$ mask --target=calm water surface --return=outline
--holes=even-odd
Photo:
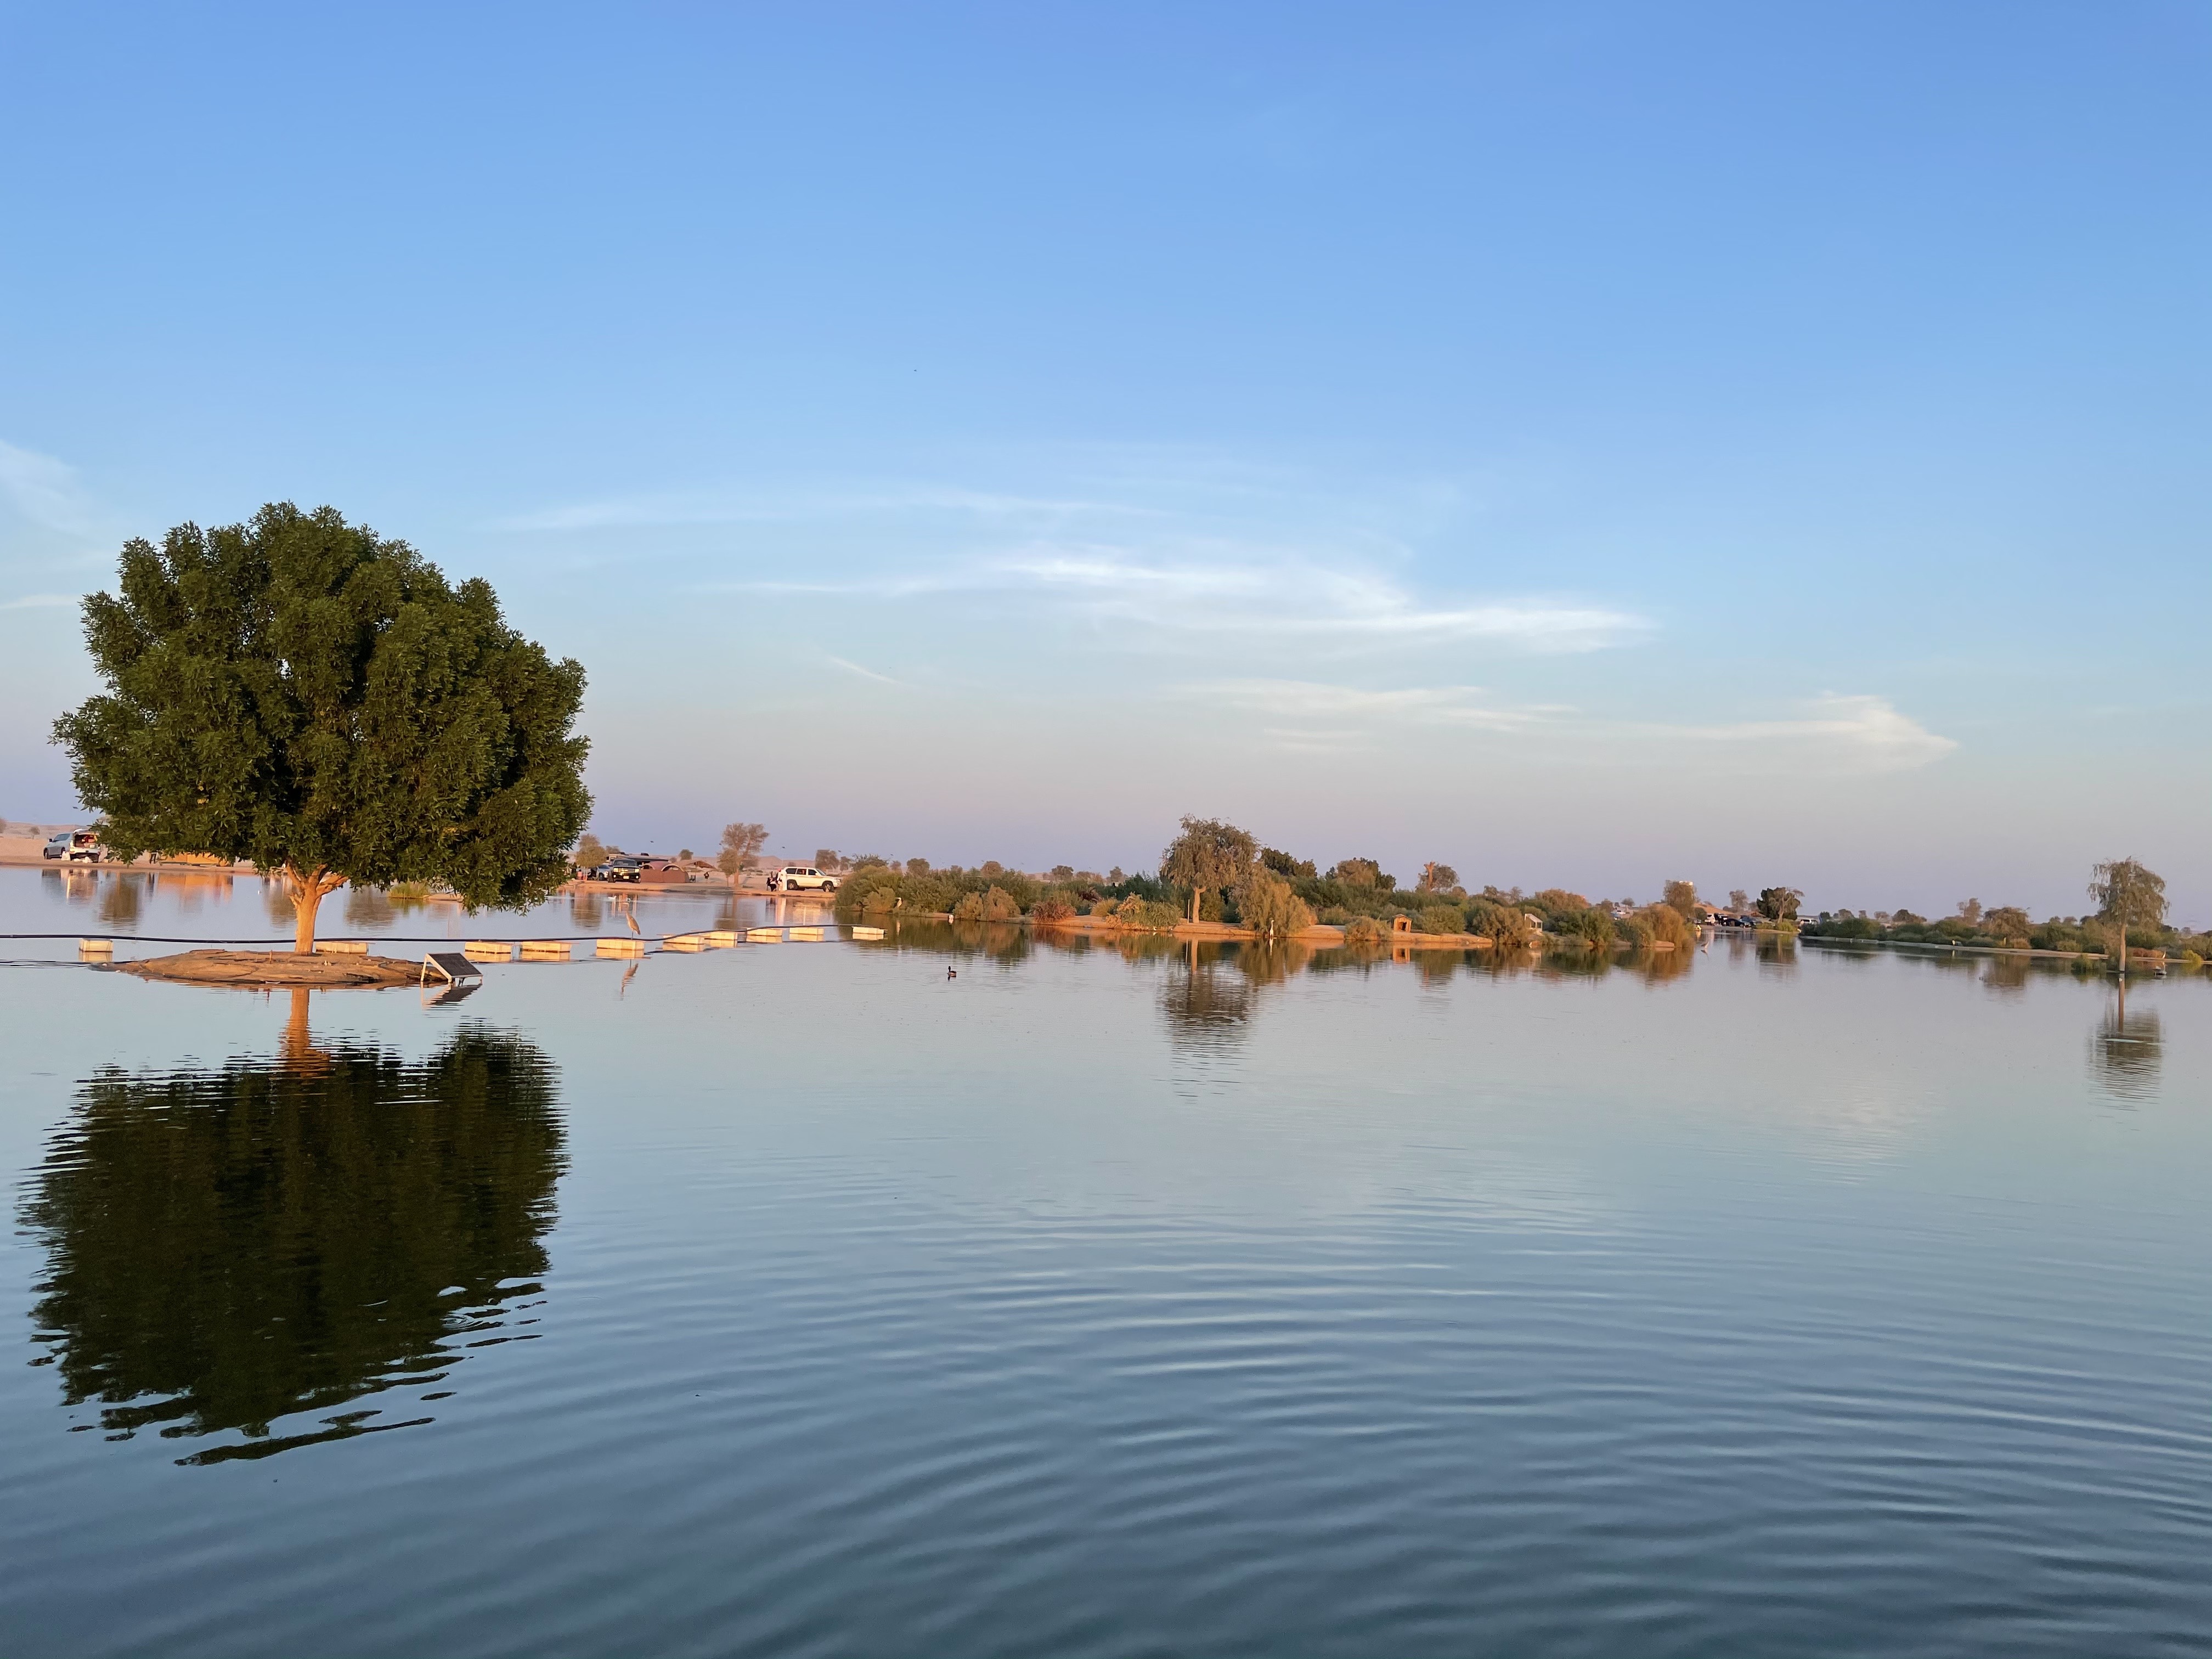
[[[467,1000],[428,1006],[415,991],[270,996],[156,984],[77,966],[67,944],[0,947],[0,1152],[15,1182],[0,1297],[18,1322],[0,1382],[0,1645],[9,1655],[2206,1654],[2212,1647],[2212,984],[2179,977],[2133,988],[2010,965],[1726,945],[1646,970],[1501,972],[1461,956],[1363,964],[1298,953],[1036,947],[1019,932],[941,929],[899,939],[501,968]],[[0,871],[0,927],[17,932],[277,935],[258,883]],[[428,935],[626,931],[611,908],[483,922],[365,897],[325,907],[331,930]],[[714,896],[641,896],[646,934],[729,920]]]

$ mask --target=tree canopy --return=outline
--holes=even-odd
[[[1778,923],[1795,920],[1803,896],[1802,890],[1784,886],[1777,886],[1762,889],[1756,904],[1757,914],[1765,919]]]
[[[2155,928],[2162,925],[2167,908],[2164,880],[2132,857],[2096,865],[2087,892],[2099,904],[2099,914],[2106,920],[2130,929]]]
[[[405,543],[381,538],[326,507],[309,514],[284,502],[264,507],[248,525],[171,529],[160,549],[135,538],[122,550],[118,595],[88,595],[82,613],[88,648],[107,689],[55,723],[80,798],[102,817],[103,840],[118,855],[190,852],[248,860],[283,882],[296,904],[296,948],[313,949],[315,905],[343,882],[441,881],[471,906],[522,907],[550,895],[569,874],[564,851],[576,842],[592,805],[580,775],[588,744],[572,732],[586,681],[580,664],[557,661],[506,624],[491,586],[479,578],[455,586]]]
[[[1241,885],[1258,858],[1258,845],[1254,836],[1224,822],[1186,816],[1181,820],[1182,834],[1162,853],[1160,879],[1190,889],[1190,921],[1199,920],[1200,897],[1206,890],[1227,891]]]

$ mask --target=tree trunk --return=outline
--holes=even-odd
[[[288,864],[280,873],[295,907],[295,953],[311,954],[315,950],[316,915],[322,898],[344,883],[345,877],[333,875],[323,866],[304,872]]]
[[[2123,920],[2118,923],[2118,972],[2124,981],[2127,971],[2127,928]]]
[[[1189,921],[1195,925],[1199,921],[1203,889],[1194,886],[1191,896]]]

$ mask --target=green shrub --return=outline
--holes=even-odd
[[[1632,920],[1633,934],[1638,943],[1644,946],[1662,943],[1671,945],[1678,949],[1687,948],[1695,941],[1694,930],[1677,908],[1662,903],[1644,907]]]
[[[1618,929],[1610,911],[1596,906],[1585,906],[1582,910],[1571,912],[1558,919],[1562,933],[1594,948],[1607,948],[1613,943]]]
[[[1028,914],[1035,925],[1048,927],[1068,920],[1075,915],[1075,906],[1066,897],[1057,893],[1048,893],[1033,905]]]
[[[1101,897],[1091,905],[1089,914],[1094,917],[1114,917],[1120,907],[1121,900],[1109,897]]]
[[[1519,906],[1478,899],[1471,908],[1468,925],[1469,932],[1490,939],[1499,947],[1514,948],[1528,945],[1533,939],[1536,931]]]
[[[1244,924],[1264,936],[1296,933],[1313,925],[1314,914],[1282,877],[1262,866],[1255,870],[1238,893],[1238,908]]]
[[[1429,906],[1419,911],[1415,924],[1422,933],[1437,935],[1460,934],[1466,931],[1466,915],[1457,906],[1439,904]]]
[[[1844,939],[1869,940],[1882,938],[1882,929],[1869,918],[1852,916],[1818,924],[1817,936]]]
[[[1388,937],[1387,930],[1373,917],[1362,915],[1355,917],[1344,926],[1345,943],[1348,945],[1362,948],[1379,947]]]
[[[979,921],[984,919],[984,901],[981,893],[970,892],[963,896],[953,906],[951,914],[953,920],[959,921]]]

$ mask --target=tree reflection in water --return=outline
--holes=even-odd
[[[2139,1009],[2131,1014],[2128,1009],[2125,985],[2121,981],[2114,1002],[2105,1010],[2089,1042],[2092,1073],[2112,1095],[2129,1100],[2151,1097],[2156,1091],[2162,1059],[2162,1027],[2156,1010]]]
[[[1253,1009],[1254,979],[1224,971],[1222,945],[1185,942],[1182,964],[1168,970],[1161,983],[1159,1002],[1171,1042],[1179,1047],[1203,1049],[1222,1048],[1241,1040]]]
[[[374,886],[349,883],[344,890],[343,919],[349,927],[358,929],[387,927],[396,921],[398,911],[384,890]]]
[[[431,1420],[376,1422],[378,1409],[337,1413],[307,1431],[272,1435],[275,1421],[398,1388],[436,1384],[468,1347],[526,1339],[548,1261],[542,1239],[555,1218],[555,1187],[566,1165],[554,1067],[535,1047],[517,1037],[470,1026],[421,1063],[358,1043],[315,1050],[297,1016],[281,1058],[162,1076],[105,1071],[81,1085],[79,1103],[31,1180],[20,1217],[48,1255],[33,1319],[69,1404],[101,1401],[100,1424],[118,1440],[154,1425],[169,1439],[240,1431],[242,1437],[179,1461],[203,1465]]]
[[[97,909],[101,923],[107,927],[125,931],[134,930],[139,923],[148,879],[134,874],[116,874],[106,885]]]

